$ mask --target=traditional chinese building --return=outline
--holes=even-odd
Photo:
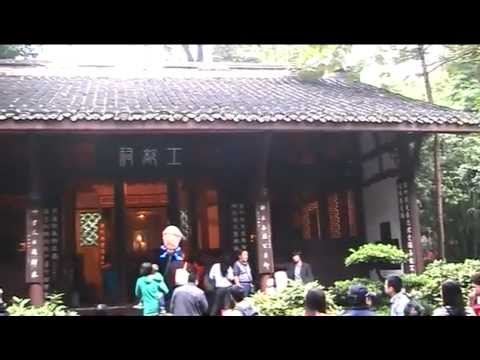
[[[80,294],[82,304],[102,301],[109,274],[116,274],[120,291],[114,302],[128,301],[140,261],[154,259],[161,244],[161,231],[168,224],[179,225],[187,236],[186,252],[231,252],[243,248],[249,249],[258,275],[264,275],[283,268],[292,250],[301,249],[320,283],[327,284],[356,275],[342,263],[350,248],[369,242],[383,241],[397,244],[411,256],[404,271],[418,271],[423,269],[414,178],[420,144],[425,135],[436,132],[460,133],[478,131],[478,120],[470,114],[406,98],[372,86],[347,80],[343,73],[313,81],[303,81],[282,69],[249,69],[242,65],[221,70],[183,69],[164,69],[157,74],[136,74],[120,77],[106,70],[88,69],[81,74],[51,74],[42,69],[1,66],[0,71],[0,224],[0,284],[6,294],[29,295],[39,302],[45,292],[59,291]]]

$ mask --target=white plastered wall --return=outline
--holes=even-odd
[[[400,247],[401,235],[399,209],[397,190],[397,177],[390,177],[374,183],[363,188],[362,193],[363,210],[364,216],[366,241],[371,242],[375,242],[381,240],[380,224],[384,222],[389,222],[390,224],[392,239],[398,239]],[[380,172],[380,167],[378,157],[368,159],[362,163],[362,176],[364,182]],[[363,133],[360,140],[362,154],[366,154],[375,148],[375,141],[372,133]],[[383,154],[382,157],[384,171],[395,167],[393,160],[389,154]],[[380,133],[381,144],[385,141]]]

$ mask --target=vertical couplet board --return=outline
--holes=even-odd
[[[268,201],[263,200],[256,203],[256,222],[257,244],[258,266],[258,270],[259,274],[266,274],[274,272],[274,265],[272,248],[271,229],[271,224],[270,207]]]
[[[414,254],[413,233],[411,211],[409,203],[409,199],[408,182],[403,180],[399,180],[397,184],[398,188],[399,209],[400,217],[401,234],[402,238],[402,244],[405,251],[405,246],[408,254],[408,263],[407,268],[408,272],[412,273],[416,273],[416,263]]]
[[[40,208],[32,208],[27,209],[26,218],[26,231],[27,229],[26,238],[26,283],[31,284],[43,284],[44,278],[44,252],[43,225],[42,212]]]

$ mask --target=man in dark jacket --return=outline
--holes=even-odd
[[[301,256],[301,252],[295,251],[292,255],[293,262],[288,265],[287,270],[287,275],[289,279],[302,281],[304,284],[313,281],[314,279],[311,268],[309,264],[302,261]]]
[[[192,266],[188,270],[188,283],[175,288],[171,299],[170,308],[170,312],[175,316],[202,316],[207,314],[208,310],[208,305],[204,291],[197,287],[197,275]]]

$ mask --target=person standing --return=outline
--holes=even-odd
[[[238,254],[238,259],[235,263],[233,268],[234,280],[235,285],[241,286],[243,289],[246,297],[253,293],[253,279],[250,264],[249,266],[248,259],[249,255],[247,250],[241,250]]]
[[[244,288],[238,285],[233,285],[230,291],[231,296],[234,302],[233,309],[230,309],[223,312],[222,316],[254,316],[259,315],[258,312],[252,304],[246,298],[245,300],[245,295]]]
[[[477,316],[480,316],[480,272],[478,272],[473,275],[471,279],[472,283],[472,289],[469,294],[469,305],[475,312]]]
[[[434,310],[432,316],[475,316],[475,314],[470,307],[465,307],[464,301],[460,284],[455,281],[448,280],[443,283],[442,282],[441,291],[443,306],[440,307]]]
[[[210,311],[210,315],[213,316],[220,315],[221,311],[228,309],[231,302],[231,298],[230,291],[234,277],[232,268],[229,261],[229,257],[226,255],[224,255],[221,261],[213,265],[210,270],[209,274],[209,278],[213,281],[214,285],[214,298],[212,306]]]
[[[359,284],[350,286],[348,293],[348,297],[351,305],[352,306],[341,315],[346,316],[375,316],[375,314],[370,308],[367,302],[367,299],[369,295],[368,289],[364,286]]]
[[[305,284],[313,281],[314,279],[311,268],[309,264],[302,261],[301,255],[302,255],[300,251],[295,251],[292,255],[292,260],[293,262],[288,265],[287,270],[287,274],[288,278],[292,280],[301,281]]]
[[[321,289],[312,289],[307,292],[305,299],[305,316],[327,316],[326,309],[327,309],[326,298],[325,292]]]
[[[409,304],[410,300],[408,296],[402,291],[403,285],[402,281],[400,277],[395,275],[390,275],[385,281],[384,289],[386,294],[390,297],[390,316],[405,316],[405,307]]]
[[[168,289],[163,281],[159,282],[153,272],[152,264],[146,262],[141,265],[140,276],[137,280],[135,288],[135,294],[142,304],[144,316],[156,316],[159,314],[160,302],[160,297],[161,293],[168,294]]]
[[[169,292],[168,286],[166,284],[164,278],[160,272],[159,271],[159,266],[156,264],[152,264],[152,273],[153,273],[152,277],[159,285],[161,289],[163,289],[164,290],[159,293],[159,312],[163,315],[166,311],[165,297]]]
[[[208,314],[208,303],[206,299],[204,291],[197,287],[197,274],[191,265],[188,270],[188,283],[180,286],[175,289],[172,296],[170,306],[170,312],[175,316],[202,316]]]

